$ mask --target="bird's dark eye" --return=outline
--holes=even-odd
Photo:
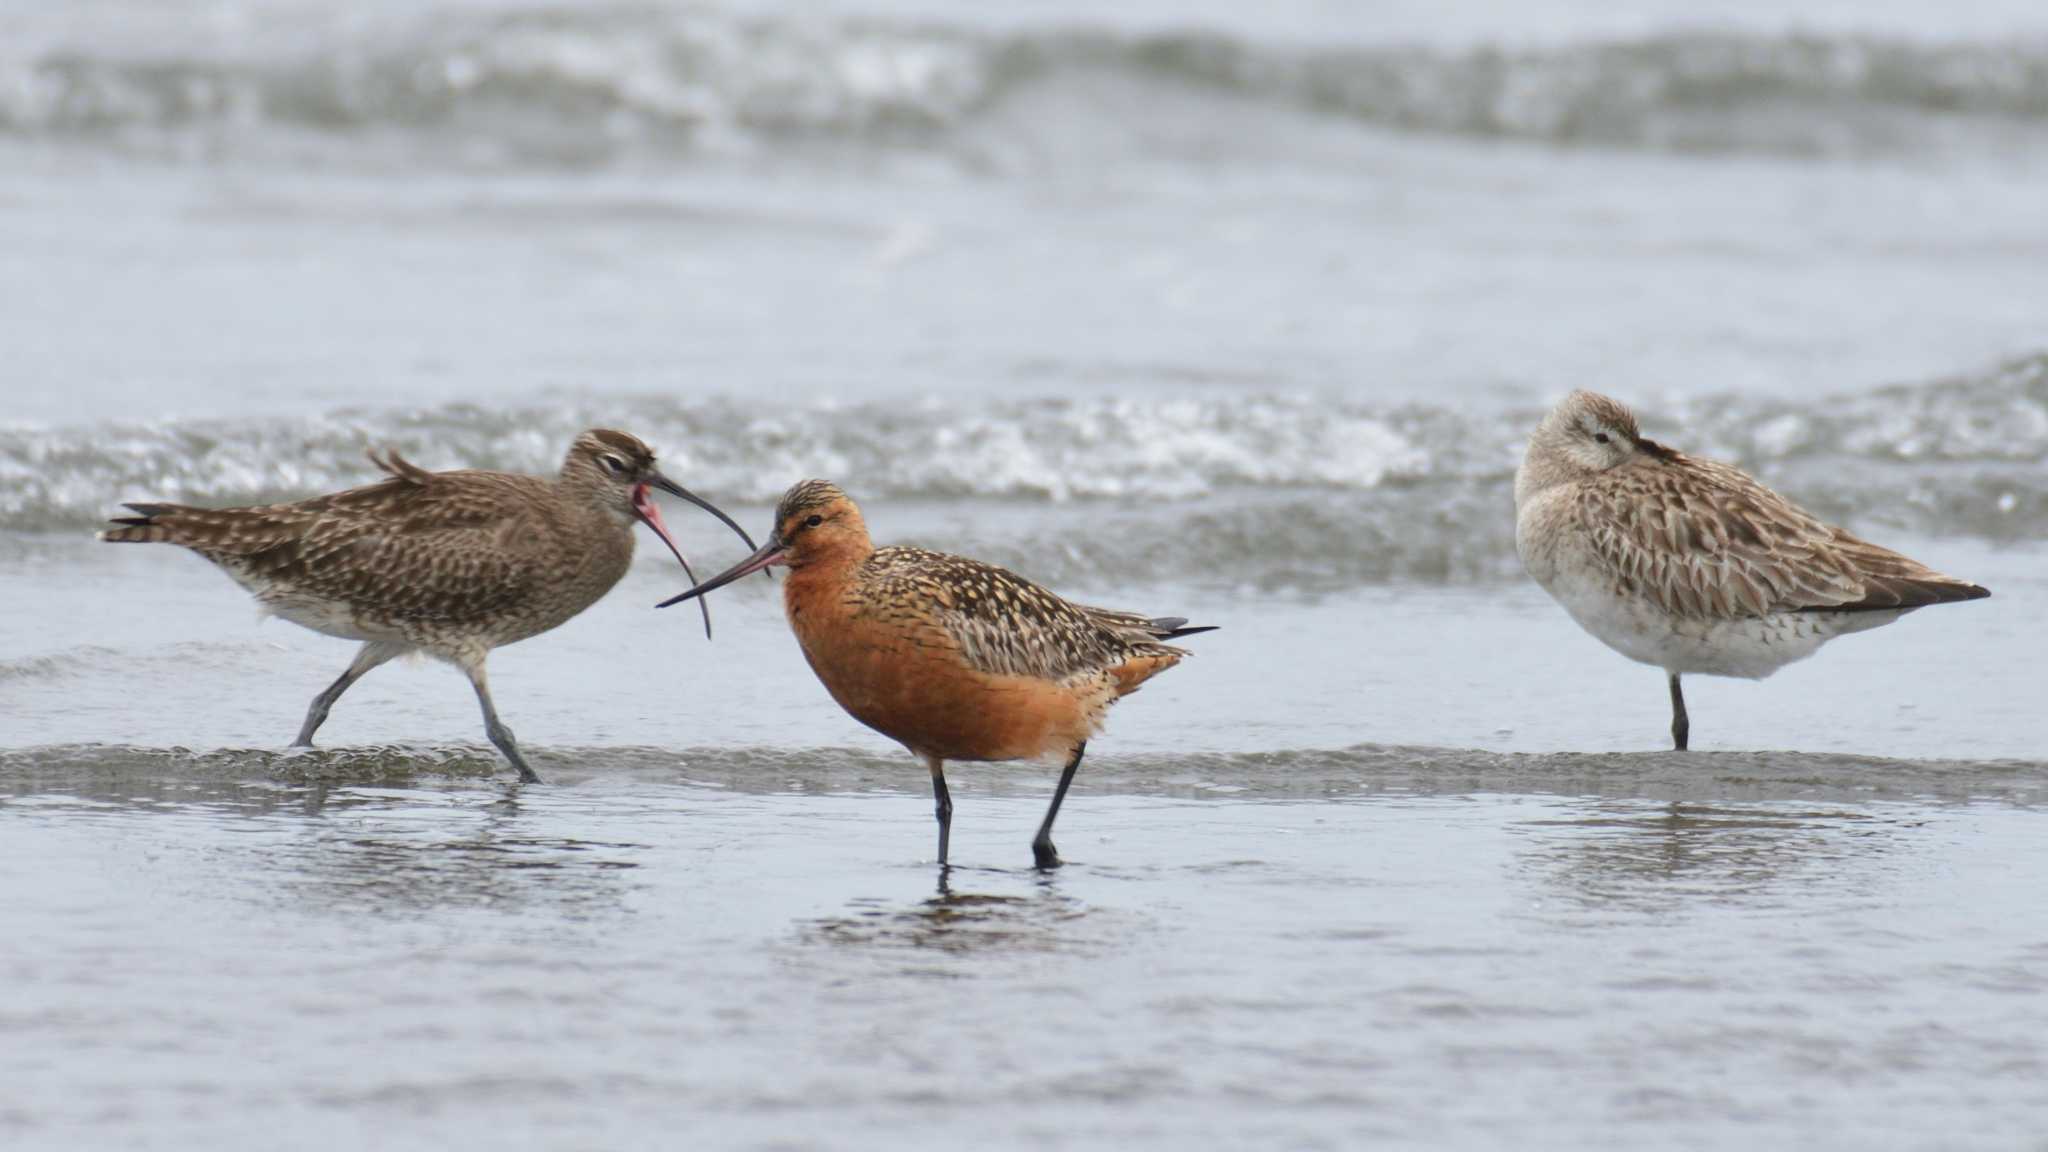
[[[807,518],[805,523],[807,527],[815,527],[821,525],[823,521],[822,516],[814,514]]]
[[[1603,431],[1596,433],[1594,438],[1598,443],[1605,444],[1611,443],[1609,434]]]
[[[605,469],[613,475],[622,475],[626,473],[627,467],[623,461],[613,455],[602,455],[600,460]]]

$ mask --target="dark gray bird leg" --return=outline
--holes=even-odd
[[[1673,710],[1673,717],[1671,729],[1675,750],[1682,751],[1687,750],[1689,733],[1689,720],[1682,692],[1679,673],[1669,673],[1670,696]]]
[[[528,783],[541,783],[541,778],[531,768],[520,753],[513,733],[501,721],[495,711],[489,690],[483,662],[479,660],[472,664],[466,663],[462,666],[470,679],[481,706],[487,734],[492,743],[518,771],[520,781]]]
[[[936,757],[927,757],[935,799],[935,813],[938,824],[938,863],[942,869],[947,867],[951,816],[953,808],[944,774],[944,761]]]
[[[1049,869],[1058,867],[1062,864],[1051,838],[1051,831],[1062,803],[1085,753],[1086,741],[1077,745],[1065,766],[1049,807],[1032,844],[1036,868]]]
[[[356,682],[373,669],[403,653],[406,648],[375,641],[364,644],[343,674],[326,689],[313,699],[293,746],[311,746],[314,734],[327,718],[332,705]]]

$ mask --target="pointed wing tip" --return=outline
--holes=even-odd
[[[1920,584],[1915,589],[1929,594],[1929,598],[1922,603],[1929,604],[1964,602],[1989,598],[1991,594],[1990,590],[1976,584],[1962,581],[1946,581],[1940,584]]]
[[[1866,586],[1866,594],[1862,599],[1851,602],[1805,606],[1794,610],[1816,612],[1908,611],[1941,604],[1967,602],[1991,597],[1990,590],[1975,584],[1947,580],[1889,581],[1875,580]]]

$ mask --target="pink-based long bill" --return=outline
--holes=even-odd
[[[635,513],[665,543],[684,569],[686,574],[694,584],[696,579],[690,565],[664,524],[658,507],[652,499],[648,485],[642,484],[635,487],[632,499],[632,506]],[[704,607],[703,618],[707,639],[711,638],[712,631],[708,607]]]
[[[778,539],[771,539],[769,543],[735,566],[685,592],[660,603],[656,607],[665,607],[697,597],[701,605],[704,594],[723,586],[787,560],[787,546]]]

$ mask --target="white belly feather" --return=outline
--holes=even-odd
[[[358,619],[354,607],[345,602],[306,594],[282,583],[268,580],[239,566],[224,563],[219,566],[255,597],[265,615],[273,615],[321,634],[351,640],[387,639],[391,637],[371,634]]]

